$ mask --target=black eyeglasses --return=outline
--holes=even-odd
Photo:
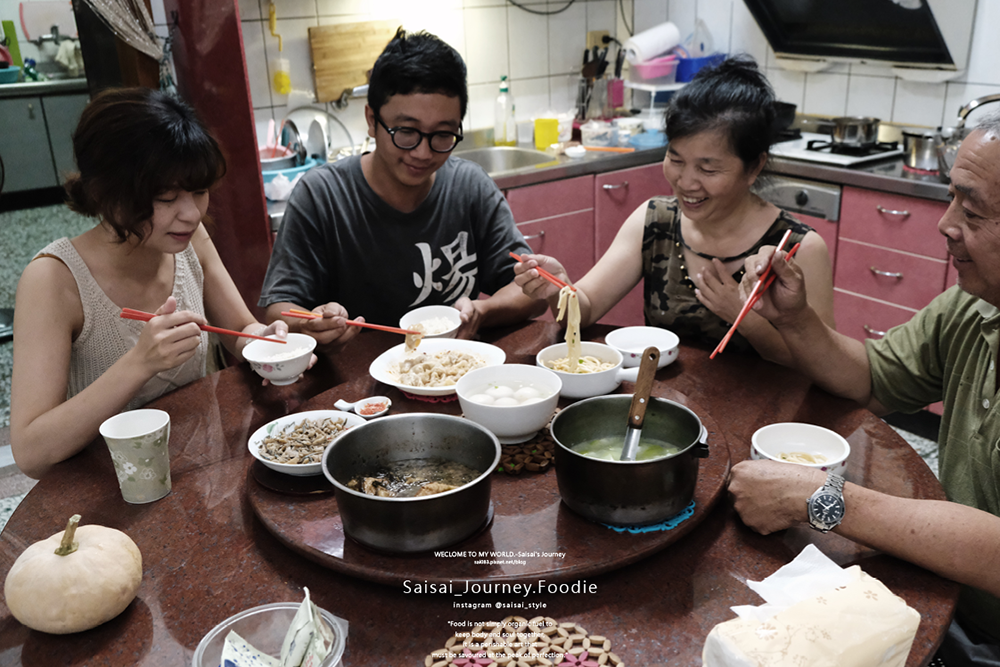
[[[418,147],[424,138],[428,139],[431,150],[438,153],[447,153],[452,151],[463,138],[462,134],[446,131],[426,133],[416,129],[402,126],[390,128],[382,121],[378,113],[374,113],[374,119],[388,132],[394,145],[398,148],[404,150],[412,150]]]

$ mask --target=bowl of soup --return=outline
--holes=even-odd
[[[496,435],[501,444],[513,444],[527,441],[548,424],[555,410],[563,384],[556,373],[542,367],[519,364],[506,364],[498,366],[479,368],[464,375],[456,384],[456,392],[465,417],[483,426]]]
[[[556,446],[555,457],[557,480],[562,501],[575,512],[592,521],[621,526],[637,526],[659,523],[681,512],[692,500],[698,476],[699,460],[708,456],[707,431],[696,414],[685,406],[663,398],[651,397],[644,419],[637,461],[620,461],[632,395],[614,395],[596,397],[580,401],[565,408],[553,419],[550,428]]]
[[[850,454],[850,445],[843,437],[833,431],[813,424],[792,422],[770,424],[759,429],[751,437],[751,458],[755,460],[766,459],[807,466],[843,475],[847,466],[847,460]]]
[[[421,552],[456,544],[476,533],[488,523],[490,512],[491,475],[500,461],[501,449],[499,441],[489,430],[469,420],[449,415],[422,413],[410,413],[388,416],[354,427],[339,438],[325,451],[322,462],[323,473],[332,484],[345,534],[357,542],[376,551],[392,553]]]
[[[536,365],[554,371],[562,383],[561,395],[568,398],[587,398],[607,394],[617,389],[622,381],[636,382],[638,375],[638,367],[624,368],[622,355],[612,347],[601,343],[585,341],[580,344],[582,354],[579,361],[575,363],[568,358],[568,347],[565,342],[549,346],[540,351],[536,357]]]

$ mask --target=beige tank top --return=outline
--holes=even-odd
[[[119,318],[121,310],[102,290],[79,254],[68,238],[61,238],[48,245],[35,256],[54,256],[63,262],[70,270],[77,284],[84,313],[83,327],[77,339],[73,342],[67,391],[67,400],[91,384],[137,343],[144,322]],[[135,409],[164,394],[204,376],[209,337],[203,331],[201,343],[192,358],[180,366],[160,373],[153,377],[127,405],[128,410]],[[189,245],[185,250],[175,255],[173,294],[177,302],[177,309],[204,315],[203,292],[203,271],[194,249]]]

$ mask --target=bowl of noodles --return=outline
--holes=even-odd
[[[639,368],[623,368],[623,356],[612,347],[600,343],[585,341],[579,343],[578,355],[572,356],[571,346],[567,343],[560,343],[545,348],[536,355],[537,365],[555,372],[562,382],[561,396],[569,398],[586,398],[607,394],[615,390],[622,381],[636,382]]]
[[[421,341],[416,351],[408,352],[404,343],[389,349],[373,361],[369,369],[371,376],[378,381],[414,395],[425,396],[442,396],[454,394],[459,379],[471,370],[484,367],[502,365],[506,359],[506,353],[500,348],[483,342],[458,339],[439,338]]]
[[[755,460],[765,459],[817,468],[824,471],[843,475],[847,465],[847,459],[850,454],[850,445],[843,437],[831,430],[807,423],[786,422],[772,424],[758,429],[752,436],[751,458]]]

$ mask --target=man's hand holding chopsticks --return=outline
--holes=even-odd
[[[774,276],[774,281],[758,298],[753,310],[779,328],[783,325],[795,321],[808,306],[804,275],[800,267],[793,261],[786,260],[788,251],[776,251],[775,246],[763,246],[759,252],[745,260],[745,273],[740,286],[740,297],[745,301],[752,293],[755,285],[768,267],[768,263],[774,255],[769,276]]]

